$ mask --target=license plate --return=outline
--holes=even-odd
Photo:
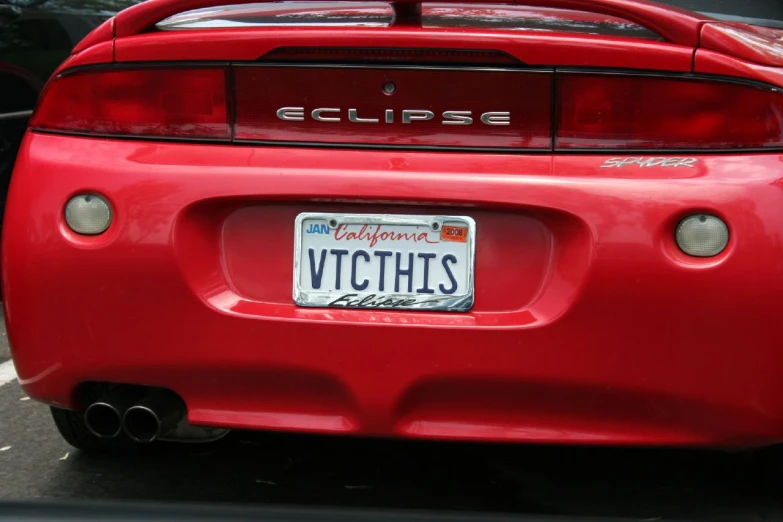
[[[462,216],[303,213],[297,216],[295,224],[294,301],[299,306],[316,307],[466,311],[472,307],[474,294],[475,220]]]

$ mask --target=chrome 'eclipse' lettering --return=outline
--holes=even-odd
[[[315,109],[311,112],[311,115],[314,120],[326,122],[340,122],[342,118],[338,117],[328,117],[324,116],[324,113],[340,114],[340,109],[332,108],[319,108]]]
[[[304,121],[304,108],[300,107],[283,107],[278,109],[276,113],[278,117],[282,120],[287,121]]]
[[[421,109],[405,109],[398,111],[391,109],[385,109],[382,114],[370,114],[359,116],[359,109],[351,108],[346,110],[338,108],[315,108],[309,112],[310,117],[317,122],[336,123],[347,121],[354,123],[373,124],[391,124],[399,121],[405,124],[410,124],[420,121],[428,121],[436,119],[436,115],[433,111]],[[506,111],[492,111],[483,113],[475,119],[472,111],[455,111],[449,110],[441,113],[439,122],[443,125],[471,125],[478,121],[486,125],[495,126],[504,126],[511,125],[511,113]],[[304,107],[281,107],[276,113],[278,118],[285,121],[305,121],[306,111]],[[348,116],[346,120],[342,119],[344,115]]]
[[[348,109],[348,117],[349,121],[359,123],[377,123],[380,121],[376,118],[359,118],[357,109]]]
[[[488,125],[510,125],[510,113],[506,112],[486,112],[481,117],[482,122]]]
[[[474,122],[471,111],[445,111],[443,114],[444,121],[443,122],[444,125],[470,125]]]
[[[406,124],[410,124],[413,120],[419,120],[423,121],[430,120],[434,118],[434,112],[427,110],[402,110],[402,123]]]

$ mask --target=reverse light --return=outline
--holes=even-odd
[[[711,257],[719,254],[726,248],[729,238],[728,226],[718,217],[706,214],[699,214],[687,217],[681,221],[676,230],[676,243],[685,254],[695,257]]]
[[[107,230],[111,223],[112,217],[112,209],[108,202],[103,197],[93,194],[82,194],[74,197],[67,202],[65,209],[65,219],[69,228],[75,232],[82,235],[95,235],[100,234]]]

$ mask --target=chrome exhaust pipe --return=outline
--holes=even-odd
[[[125,387],[120,387],[106,393],[88,406],[83,415],[84,423],[91,434],[103,439],[109,439],[119,436],[122,430],[122,418],[127,409],[143,397],[143,390]]]
[[[184,402],[174,393],[167,390],[159,389],[151,392],[148,396],[129,408],[122,417],[122,427],[127,435],[134,441],[142,443],[150,443],[175,430],[180,422],[185,417],[186,409]]]
[[[97,437],[104,439],[108,439],[113,438],[119,435],[122,429],[122,412],[115,406],[108,402],[100,401],[92,404],[87,408],[84,414],[84,421],[86,426],[90,432]]]

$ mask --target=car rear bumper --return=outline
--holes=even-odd
[[[3,241],[3,282],[9,335],[20,381],[34,399],[72,408],[74,387],[88,380],[166,386],[184,397],[191,423],[235,428],[272,429],[392,436],[610,444],[749,446],[783,441],[783,307],[783,186],[780,154],[700,156],[693,166],[601,168],[609,155],[516,155],[256,147],[106,140],[29,133],[20,152],[6,212]],[[297,308],[291,298],[294,218],[305,211],[468,215],[477,222],[476,303],[470,313],[415,312]],[[709,212],[723,217],[732,231],[728,249],[714,259],[687,259],[673,244],[674,229],[681,218],[693,212]],[[116,214],[110,230],[98,237],[75,236],[63,222],[63,208],[70,195],[95,191],[110,199]]]

